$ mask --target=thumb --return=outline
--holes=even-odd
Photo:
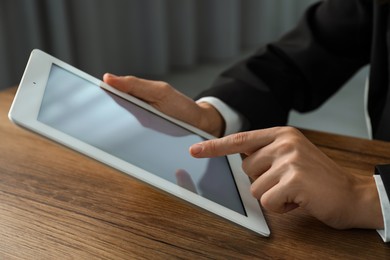
[[[118,76],[109,73],[105,73],[103,77],[103,81],[109,85],[123,92],[127,93],[145,101],[149,103],[154,103],[161,99],[161,95],[163,94],[165,95],[168,88],[166,83],[164,82],[147,80],[139,78],[132,76]]]
[[[117,89],[123,92],[128,92],[128,87],[124,84],[123,77],[118,76],[110,73],[105,73],[103,76],[103,81],[109,85],[116,88]]]

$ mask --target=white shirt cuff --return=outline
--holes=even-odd
[[[382,180],[380,176],[381,175],[374,175],[374,177],[379,195],[380,202],[383,216],[384,224],[384,229],[378,230],[377,231],[382,238],[384,242],[390,242],[390,229],[389,231],[390,223],[390,202],[388,197]]]
[[[203,97],[196,101],[197,103],[204,102],[208,103],[215,107],[222,116],[225,122],[226,127],[225,129],[224,136],[234,133],[238,132],[242,130],[245,124],[246,120],[242,115],[229,106],[219,99],[214,97]]]

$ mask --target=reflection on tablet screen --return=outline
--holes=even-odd
[[[39,121],[63,132],[145,170],[170,182],[174,183],[241,214],[246,215],[233,177],[226,157],[220,157],[208,159],[196,159],[190,156],[188,149],[192,144],[202,141],[204,139],[184,128],[162,118],[112,93],[106,91],[92,83],[76,75],[53,64],[45,91],[38,117]]]

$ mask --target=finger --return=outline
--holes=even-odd
[[[276,212],[280,213],[284,213],[294,209],[299,206],[300,202],[299,196],[300,196],[302,188],[299,184],[291,184],[291,180],[286,173],[286,169],[280,165],[274,163],[267,171],[260,176],[252,183],[251,188],[251,194],[256,198],[260,200],[262,206],[267,209]]]
[[[299,207],[299,203],[296,202],[296,196],[293,190],[289,189],[283,185],[279,183],[274,186],[262,195],[260,200],[261,204],[265,209],[278,213],[285,213]]]
[[[279,173],[274,170],[275,167],[271,166],[268,170],[264,172],[256,178],[251,185],[250,189],[252,196],[258,199],[260,199],[263,195],[265,193],[269,190],[271,189],[278,184],[281,177]]]
[[[124,92],[128,92],[127,90],[127,86],[124,85],[121,78],[123,78],[122,77],[109,73],[105,73],[103,76],[103,81],[109,85],[116,88],[121,91]]]
[[[265,129],[247,132],[242,132],[230,135],[222,138],[205,141],[194,145],[190,147],[190,152],[192,156],[199,158],[220,156],[237,153],[241,153],[250,154],[255,151],[273,142],[275,135],[273,128],[268,128],[270,129]]]
[[[117,76],[109,73],[105,73],[103,77],[103,81],[109,85],[121,91],[129,94],[148,102],[149,103],[153,103],[161,100],[163,95],[165,95],[170,88],[168,84],[164,82],[147,80],[139,78],[132,76]]]
[[[272,145],[268,145],[257,150],[251,153],[243,158],[242,167],[243,171],[253,180],[256,180],[260,176],[267,171],[269,171],[271,167],[274,163],[276,159],[278,159],[276,151],[274,151],[278,148],[273,145],[278,141],[273,141]]]
[[[248,156],[243,160],[242,164],[242,168],[245,173],[253,180],[255,180],[260,176],[271,168],[274,158],[272,154],[268,154],[263,150],[268,148],[268,146],[266,147],[261,149]]]

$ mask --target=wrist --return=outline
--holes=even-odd
[[[378,229],[383,229],[384,225],[383,221],[383,217],[380,203],[379,196],[374,178],[371,176],[358,176],[357,181],[355,187],[356,195],[356,205],[354,205],[355,210],[354,215],[355,221],[353,227],[361,228]]]
[[[225,129],[225,122],[223,117],[222,116],[215,107],[208,103],[204,102],[201,102],[197,104],[201,109],[201,118],[199,124],[199,128],[206,132],[210,133],[214,136],[219,137],[223,136]]]

